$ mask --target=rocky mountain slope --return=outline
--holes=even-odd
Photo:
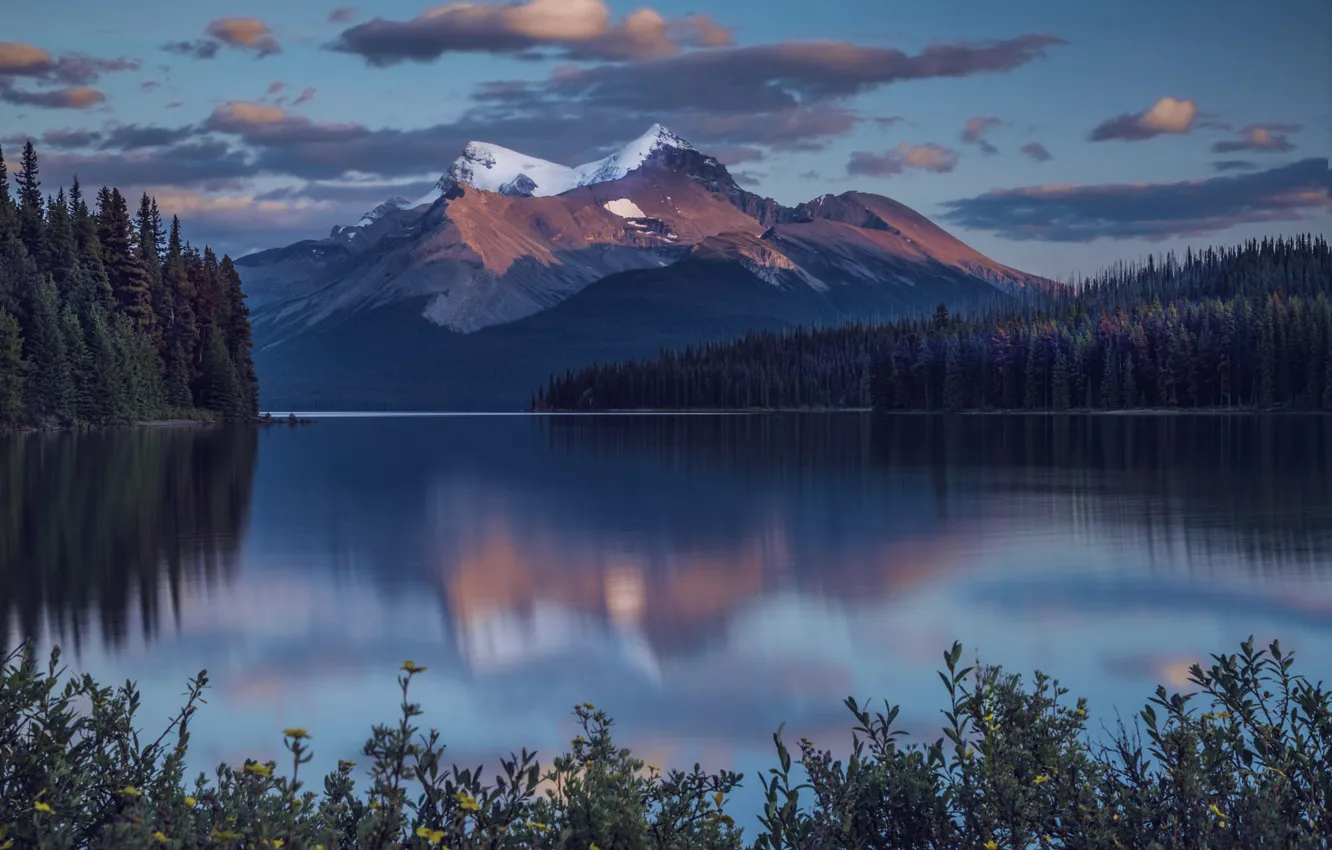
[[[660,346],[703,342],[758,329],[884,317],[949,303],[992,300],[1026,287],[1054,284],[987,259],[909,208],[882,196],[850,192],[788,207],[741,189],[720,162],[656,124],[646,134],[601,160],[570,168],[479,141],[468,144],[430,193],[416,202],[392,198],[350,226],[335,227],[328,237],[255,254],[237,260],[250,300],[266,407],[376,407],[509,409],[522,405],[546,374],[600,359],[654,354]]]

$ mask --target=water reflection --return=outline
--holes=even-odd
[[[252,429],[164,428],[85,434],[27,434],[0,438],[0,635],[36,636],[46,628],[77,647],[87,638],[88,616],[95,614],[102,632],[93,637],[114,645],[125,637],[131,609],[137,609],[139,627],[150,635],[160,627],[165,608],[179,612],[185,587],[235,573],[239,543],[247,519],[258,443]]]
[[[567,706],[589,699],[613,711],[630,743],[658,763],[705,762],[750,772],[768,764],[768,735],[783,720],[795,734],[844,737],[844,695],[885,696],[902,703],[908,727],[929,732],[939,705],[936,659],[955,638],[1018,670],[1045,667],[1100,706],[1133,709],[1157,681],[1173,681],[1203,653],[1230,648],[1250,633],[1283,639],[1315,663],[1332,648],[1332,422],[1324,417],[965,417],[786,416],[326,419],[309,428],[254,433],[204,429],[20,438],[1,444],[0,605],[30,634],[48,619],[75,629],[81,612],[96,611],[104,631],[84,636],[79,664],[107,678],[136,677],[150,706],[164,716],[185,678],[206,665],[214,675],[213,706],[195,733],[198,764],[277,754],[279,729],[297,724],[317,732],[317,770],[356,754],[371,723],[394,716],[393,672],[404,656],[431,666],[416,695],[464,762],[476,763],[520,745],[556,750],[571,737]]]

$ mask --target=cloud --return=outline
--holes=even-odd
[[[1091,141],[1102,141],[1116,139],[1131,141],[1146,140],[1165,133],[1181,134],[1189,132],[1198,114],[1198,108],[1194,102],[1166,96],[1161,98],[1149,108],[1139,113],[1127,113],[1104,121],[1090,133]]]
[[[1303,129],[1302,125],[1296,124],[1275,123],[1271,124],[1251,124],[1242,128],[1239,139],[1215,142],[1211,147],[1213,153],[1229,153],[1239,151],[1253,151],[1284,152],[1294,148],[1286,134],[1298,132]]]
[[[903,141],[897,148],[888,150],[882,155],[864,151],[856,151],[852,153],[846,168],[848,175],[858,175],[885,177],[903,173],[908,169],[923,170],[939,173],[951,172],[955,168],[959,158],[958,151],[932,143],[912,146]]]
[[[172,128],[152,125],[124,124],[112,127],[106,131],[99,146],[103,150],[120,150],[125,151],[173,145],[191,138],[196,132],[193,126],[185,126]]]
[[[37,91],[23,90],[7,86],[0,86],[0,100],[10,103],[48,108],[87,109],[105,102],[106,98],[102,92],[85,86],[75,86],[56,89]]]
[[[1007,239],[1070,242],[1087,242],[1102,238],[1119,239],[1138,238],[1155,239],[1212,234],[1240,224],[1303,220],[1306,214],[1328,209],[1332,199],[1332,176],[1326,158],[1313,158],[1255,173],[1179,182],[1087,185],[1046,185],[1000,190],[945,203],[947,221],[969,229],[987,231]]]
[[[1211,163],[1213,170],[1221,172],[1243,170],[1257,170],[1260,166],[1255,162],[1247,160],[1233,160],[1222,160]]]
[[[218,41],[233,48],[253,52],[260,58],[278,53],[282,50],[270,28],[258,18],[220,18],[210,22],[206,29],[207,34]]]
[[[94,130],[84,129],[54,129],[43,132],[40,137],[21,135],[10,136],[0,140],[4,145],[20,146],[31,139],[40,149],[65,150],[90,148],[102,140],[102,134]]]
[[[130,151],[85,153],[57,153],[43,155],[42,162],[44,181],[49,186],[68,185],[76,173],[85,186],[104,185],[117,186],[127,190],[138,187],[170,185],[179,187],[218,188],[237,185],[256,174],[251,157],[222,140],[191,140],[165,148],[147,148]]]
[[[816,170],[808,170],[810,171],[803,172],[798,175],[798,179],[805,181],[818,181],[823,179],[820,173]]]
[[[169,42],[162,47],[164,51],[200,60],[213,60],[224,47],[250,52],[259,58],[280,53],[282,49],[271,29],[263,22],[255,18],[221,18],[212,20],[206,27],[207,38]]]
[[[292,102],[293,107],[312,101],[315,97],[317,91],[314,87],[305,87]]]
[[[730,172],[732,176],[740,186],[757,187],[767,175],[761,172],[755,172],[747,170],[735,170]]]
[[[782,43],[690,52],[629,65],[576,68],[554,75],[543,86],[544,94],[578,102],[620,108],[755,113],[787,109],[823,100],[846,98],[896,82],[1009,71],[1044,56],[1047,47],[1064,43],[1060,38],[1042,35],[1027,35],[1002,41],[933,45],[913,56],[896,49],[827,41]]]
[[[368,208],[378,205],[388,198],[397,196],[415,198],[423,196],[435,184],[434,180],[404,182],[340,183],[313,181],[297,186],[285,186],[256,195],[258,200],[308,200],[350,205]]]
[[[735,165],[747,162],[753,162],[763,160],[766,153],[758,147],[738,145],[730,146],[725,145],[711,148],[708,152],[725,165]]]
[[[356,17],[357,11],[357,7],[353,6],[342,6],[331,10],[328,16],[328,21],[334,23],[348,23]]]
[[[1025,144],[1020,147],[1019,151],[1034,160],[1041,162],[1048,161],[1054,157],[1041,143],[1033,141]]]
[[[906,121],[903,116],[880,116],[873,119],[874,123],[881,128],[887,128]]]
[[[270,83],[266,90],[266,94],[276,94],[282,91],[286,86],[285,82],[275,81]]]
[[[670,22],[654,10],[642,7],[615,23],[605,0],[530,0],[500,5],[456,3],[435,6],[404,22],[377,18],[345,29],[327,48],[360,56],[368,65],[383,67],[407,61],[432,62],[447,53],[473,52],[527,55],[536,50],[555,49],[570,57],[619,61],[664,56],[679,52],[682,47],[717,47],[731,44],[730,32],[702,14]]]
[[[165,43],[162,48],[165,51],[195,59],[206,60],[215,58],[222,46],[219,42],[208,39],[200,39],[192,41],[178,41]]]
[[[989,130],[1002,123],[1001,118],[979,116],[968,118],[960,139],[965,143],[977,144],[985,155],[997,154],[998,150],[984,137]]]
[[[105,59],[78,53],[63,54],[58,57],[41,48],[26,43],[0,42],[0,80],[22,77],[62,83],[72,86],[83,86],[94,82],[106,73],[139,69],[140,61],[126,58]]]
[[[148,80],[150,81],[144,81],[140,83],[140,90],[146,92],[155,90],[161,87],[161,83],[158,81]]]

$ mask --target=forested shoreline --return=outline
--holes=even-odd
[[[1149,258],[1140,264],[1120,264],[1061,293],[1029,293],[1022,303],[1003,310],[954,315],[941,304],[934,314],[883,324],[852,324],[837,328],[751,333],[736,341],[663,352],[654,360],[599,365],[553,377],[532,397],[533,410],[688,409],[864,409],[911,411],[1332,410],[1332,253],[1323,237],[1303,237],[1255,240],[1236,247]]]
[[[200,250],[183,239],[178,217],[166,226],[153,199],[144,193],[135,215],[118,189],[102,187],[90,205],[76,177],[67,194],[62,186],[54,196],[42,194],[38,155],[30,141],[23,150],[13,197],[4,156],[0,151],[0,429],[101,426],[177,418],[250,418],[258,412],[258,384],[251,355],[251,327],[239,276],[229,257],[218,258],[208,246]]]

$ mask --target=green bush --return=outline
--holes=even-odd
[[[1294,659],[1276,644],[1257,652],[1249,640],[1238,655],[1217,655],[1211,668],[1190,670],[1197,695],[1177,695],[1160,688],[1132,724],[1089,734],[1086,703],[1038,672],[1030,686],[994,667],[960,667],[961,645],[945,653],[941,677],[949,695],[942,737],[932,744],[905,744],[894,705],[876,713],[848,698],[855,724],[850,754],[844,760],[802,739],[797,766],[779,730],[774,736],[779,764],[761,777],[766,799],[753,848],[1308,848],[1327,847],[1332,825],[1332,696],[1292,671]],[[426,669],[406,661],[399,678],[403,711],[394,725],[375,726],[363,750],[369,767],[369,789],[356,788],[350,761],[323,778],[321,791],[307,790],[300,769],[312,759],[307,730],[284,729],[290,775],[281,775],[275,762],[218,767],[215,776],[186,780],[184,763],[192,723],[208,682],[203,671],[190,684],[185,705],[159,737],[147,742],[133,723],[140,699],[133,685],[104,688],[88,677],[65,677],[57,649],[43,668],[29,646],[7,655],[0,676],[0,849],[36,847],[374,847],[670,849],[742,848],[741,830],[724,809],[741,776],[732,772],[659,771],[613,743],[609,716],[587,703],[573,709],[582,732],[545,770],[528,750],[510,756],[488,780],[479,768],[445,767],[440,733],[415,726],[422,709],[409,699],[410,683]]]

